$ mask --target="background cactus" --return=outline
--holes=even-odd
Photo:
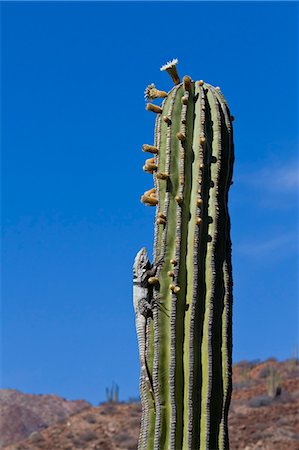
[[[146,109],[157,114],[155,132],[154,145],[145,144],[142,151],[152,153],[153,157],[146,161],[144,171],[153,174],[154,187],[146,192],[141,199],[147,206],[156,206],[154,241],[154,261],[163,256],[163,263],[158,269],[156,276],[160,282],[154,287],[152,304],[153,318],[149,319],[146,332],[147,362],[153,385],[154,397],[149,391],[147,383],[141,378],[142,419],[138,449],[229,449],[227,419],[231,393],[232,322],[232,284],[230,222],[227,204],[234,158],[231,114],[219,87],[215,88],[201,80],[195,82],[187,75],[180,82],[175,59],[161,68],[169,73],[175,85],[168,93],[157,90],[152,83],[146,90],[146,98],[151,101],[158,97],[165,97],[161,107],[148,102]]]
[[[106,401],[109,403],[119,403],[119,386],[113,382],[111,388],[106,387]]]
[[[278,372],[276,368],[272,365],[270,365],[269,369],[269,373],[267,381],[267,392],[268,396],[274,399],[280,396],[281,394],[281,380]]]

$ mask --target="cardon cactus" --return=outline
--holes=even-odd
[[[186,75],[181,82],[176,69],[176,59],[161,68],[169,73],[175,85],[168,93],[157,90],[152,83],[146,90],[146,98],[151,102],[156,98],[164,98],[161,107],[149,102],[145,108],[157,114],[154,139],[154,144],[143,144],[143,151],[153,154],[146,162],[143,169],[153,175],[154,187],[145,192],[141,199],[145,205],[156,207],[152,274],[139,283],[135,281],[139,291],[134,292],[134,302],[141,363],[141,384],[142,416],[139,444],[139,450],[162,449],[229,449],[229,444],[227,419],[232,387],[232,282],[230,220],[228,210],[228,192],[231,184],[234,157],[232,124],[233,118],[219,87],[215,88],[201,80],[194,81]],[[134,267],[134,281],[139,258],[147,258],[143,248],[136,257]],[[143,309],[139,306],[143,296]],[[143,272],[150,268],[149,262]]]

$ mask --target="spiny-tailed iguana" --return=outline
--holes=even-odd
[[[136,328],[140,358],[141,372],[141,377],[145,377],[147,383],[153,399],[154,405],[155,406],[152,380],[147,363],[146,356],[146,332],[148,319],[152,317],[153,297],[153,285],[149,283],[149,279],[155,275],[158,267],[162,263],[162,259],[152,265],[149,260],[147,253],[146,248],[142,248],[136,255],[133,267],[133,300],[136,322]]]

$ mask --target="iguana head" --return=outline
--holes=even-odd
[[[134,279],[137,280],[141,279],[143,275],[146,271],[150,269],[150,262],[148,257],[146,248],[144,246],[137,254],[134,261],[133,269]]]

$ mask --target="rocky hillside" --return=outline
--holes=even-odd
[[[262,363],[256,362],[242,362],[234,366],[234,390],[229,419],[231,444],[231,450],[299,450],[299,382],[299,365],[293,360],[278,362],[272,359]],[[71,411],[66,419],[59,415],[55,425],[45,425],[47,418],[56,421],[54,417],[58,417],[58,410],[50,414],[51,407],[49,402],[43,409],[45,430],[40,426],[34,430],[25,424],[25,417],[19,404],[14,411],[14,419],[20,426],[24,421],[24,430],[27,426],[27,439],[17,441],[20,435],[16,436],[11,428],[10,445],[1,447],[6,450],[63,450],[83,449],[114,450],[136,450],[141,410],[139,403],[116,403],[104,404],[98,407],[92,407],[84,402],[66,402],[85,408],[79,412]],[[6,417],[6,424],[10,423],[11,419],[9,415],[14,408],[2,412]],[[24,406],[28,412],[28,418],[36,414],[36,408],[34,414],[25,402]],[[41,401],[48,401],[48,396],[35,396]],[[6,442],[8,443],[8,433],[6,433]],[[1,405],[4,403],[0,397]]]
[[[58,423],[64,420],[70,416],[92,406],[87,402],[82,400],[74,401],[69,401],[54,395],[36,395],[24,394],[16,390],[0,390],[0,448],[6,447],[5,445],[17,442],[27,437],[34,431],[40,431],[50,426]]]

